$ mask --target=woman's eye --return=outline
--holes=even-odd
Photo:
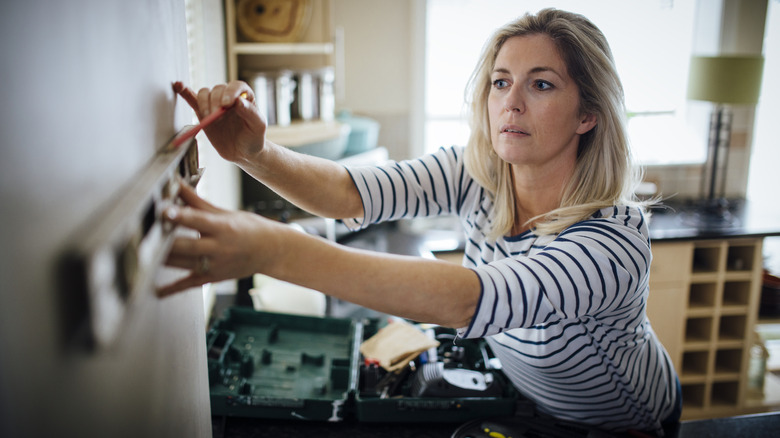
[[[536,80],[534,83],[534,87],[539,90],[547,90],[553,88],[552,84],[546,81],[542,80]]]
[[[496,79],[492,83],[495,88],[500,89],[505,88],[507,85],[508,87],[508,82],[506,80],[502,79]]]

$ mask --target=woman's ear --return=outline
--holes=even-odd
[[[597,122],[597,118],[595,114],[585,114],[579,125],[578,129],[576,130],[577,134],[583,135],[588,132],[594,127],[596,126]]]

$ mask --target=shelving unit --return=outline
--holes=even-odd
[[[233,47],[235,55],[332,55],[334,51],[334,47],[333,43],[236,43]]]
[[[681,242],[657,243],[653,245],[654,260],[651,268],[650,291],[647,313],[656,332],[669,353],[680,377],[684,402],[682,419],[696,419],[744,414],[757,411],[756,406],[747,407],[746,400],[750,342],[756,319],[761,287],[762,259],[762,238],[744,239],[702,240]]]
[[[333,22],[333,3],[329,0],[319,0],[311,2],[312,12],[310,21],[299,42],[277,43],[254,42],[244,37],[238,29],[236,17],[238,0],[225,0],[225,9],[228,74],[229,80],[241,79],[244,71],[255,71],[296,68],[318,68],[335,64],[336,45],[335,28]]]
[[[337,95],[342,86],[340,74],[343,70],[337,55],[337,31],[334,24],[334,6],[331,0],[310,1],[311,17],[299,40],[294,42],[259,42],[248,39],[240,31],[237,18],[239,0],[225,0],[225,21],[227,53],[227,71],[229,80],[244,80],[254,87],[251,78],[255,73],[297,70],[316,70],[333,66],[335,75],[334,90]],[[312,129],[324,126],[319,120],[295,121],[285,126],[277,125],[269,126],[268,138],[279,143],[280,139],[299,139],[310,138]],[[301,141],[292,141],[297,144]]]

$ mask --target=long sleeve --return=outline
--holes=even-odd
[[[470,326],[460,333],[465,337],[482,337],[498,333],[510,328],[525,328],[557,320],[582,318],[587,315],[598,317],[623,314],[642,306],[637,305],[645,299],[651,255],[648,241],[635,226],[625,224],[620,221],[643,221],[641,214],[633,218],[607,219],[594,218],[574,225],[543,246],[537,241],[538,249],[528,256],[502,258],[473,268],[480,278],[482,290],[479,306]]]
[[[439,149],[436,153],[424,156],[418,159],[394,162],[381,166],[347,168],[360,194],[364,208],[364,216],[362,221],[346,220],[345,224],[354,230],[376,223],[404,218],[425,217],[457,213],[464,189],[468,189],[470,179],[465,179],[462,162],[462,148],[450,147]]]

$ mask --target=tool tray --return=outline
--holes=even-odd
[[[484,341],[458,339],[455,346],[454,331],[438,327],[434,328],[440,343],[438,361],[448,368],[468,368],[488,375],[494,386],[489,396],[419,396],[422,367],[428,358],[426,352],[414,361],[418,367],[415,371],[408,367],[395,379],[392,391],[377,389],[376,384],[388,375],[385,371],[367,363],[359,352],[361,343],[381,329],[381,321],[313,317],[262,312],[249,308],[233,307],[226,310],[223,317],[215,322],[207,334],[208,366],[212,415],[324,421],[340,421],[346,419],[368,422],[461,422],[478,418],[515,415],[519,410],[529,409],[529,404],[521,400],[513,387],[499,369],[490,369],[492,354]]]

